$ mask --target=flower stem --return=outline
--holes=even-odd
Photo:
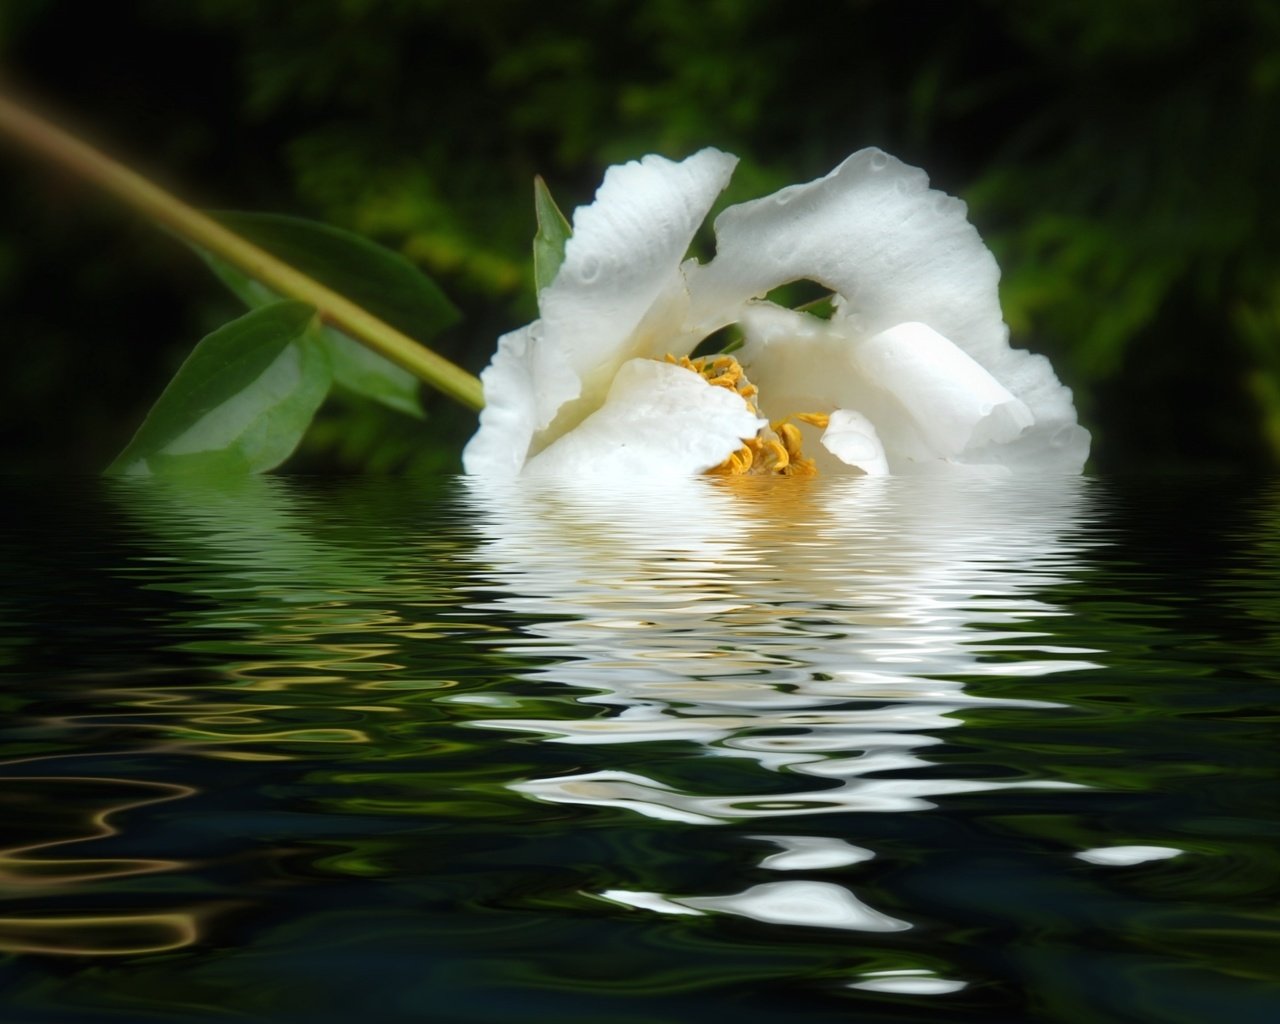
[[[85,178],[178,235],[211,252],[278,293],[314,305],[321,318],[436,389],[476,411],[483,406],[483,388],[478,378],[377,318],[358,305],[253,244],[126,167],[0,93],[0,131],[6,132],[27,148]]]

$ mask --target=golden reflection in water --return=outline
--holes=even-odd
[[[85,676],[85,687],[67,692],[87,710],[39,717],[34,724],[45,736],[68,737],[105,730],[133,755],[206,758],[247,762],[292,761],[305,752],[371,743],[363,719],[392,710],[360,699],[359,680],[395,673],[403,635],[422,638],[432,627],[389,610],[354,605],[351,598],[369,593],[414,602],[411,588],[382,587],[384,564],[368,563],[356,550],[310,536],[307,518],[287,487],[276,481],[253,480],[221,487],[179,484],[116,488],[116,496],[158,554],[142,554],[119,570],[148,589],[174,590],[190,603],[157,622],[153,643],[162,651],[173,628],[173,649],[193,652],[205,666],[194,681],[185,672],[150,669],[102,682]],[[121,818],[151,804],[195,796],[194,786],[80,774],[13,774],[0,778],[0,818],[11,824],[9,842],[0,841],[0,951],[77,956],[128,955],[173,950],[197,942],[210,906],[85,910],[82,895],[135,901],[134,889],[114,884],[136,876],[201,870],[202,864],[157,857],[94,857],[86,843],[119,835]],[[3,762],[12,773],[96,755],[91,742],[68,753],[20,757]]]
[[[292,750],[374,744],[375,738],[361,720],[395,710],[369,702],[359,691],[392,688],[387,681],[405,670],[404,646],[436,639],[445,628],[429,615],[411,616],[433,603],[400,560],[347,542],[346,527],[324,534],[322,518],[287,481],[267,477],[213,484],[181,481],[147,481],[144,486],[120,485],[116,495],[137,522],[188,572],[175,571],[171,589],[213,600],[211,606],[183,612],[182,628],[206,633],[207,640],[184,640],[183,649],[219,656],[215,683],[121,692],[120,701],[147,712],[130,716],[129,726],[154,733],[158,746],[213,759],[240,761],[289,761],[301,756]],[[322,724],[280,728],[302,709],[324,717]],[[354,724],[333,724],[344,716]]]
[[[113,817],[150,805],[190,796],[195,790],[183,785],[101,777],[0,776],[0,800],[4,819],[21,829],[22,840],[0,849],[0,890],[9,902],[18,903],[39,896],[69,893],[86,885],[141,875],[178,870],[188,866],[179,860],[152,858],[117,858],[84,856],[79,844],[120,834]],[[72,955],[119,955],[164,951],[188,945],[197,940],[196,914],[188,911],[177,910],[160,913],[50,913],[38,916],[0,915],[0,951]]]
[[[197,918],[195,913],[175,911],[166,913],[40,917],[0,917],[0,951],[84,956],[131,955],[169,951],[193,944],[198,938]]]
[[[788,817],[808,826],[799,835],[750,837],[776,844],[760,868],[818,873],[871,858],[874,853],[812,831],[815,814],[927,810],[946,795],[1028,787],[1051,789],[1077,785],[1057,778],[945,778],[945,765],[922,756],[975,710],[1014,707],[1047,714],[1060,705],[1036,698],[1036,677],[1093,666],[1091,651],[1054,642],[1048,627],[1062,611],[1041,595],[1071,581],[1080,547],[1073,535],[1087,511],[1087,482],[1076,479],[1021,481],[915,479],[675,480],[660,485],[470,484],[482,543],[474,556],[499,607],[523,616],[522,632],[548,662],[525,673],[526,679],[575,688],[582,714],[555,718],[491,717],[471,724],[599,749],[591,770],[512,781],[510,788],[538,801],[620,809],[657,819],[703,826]],[[669,914],[729,913],[767,922],[872,931],[913,927],[863,904],[851,890],[827,881],[794,879],[709,895],[605,890],[598,895],[614,903]],[[789,784],[727,794],[699,793],[686,781],[676,786],[624,751],[627,744],[687,743],[707,757],[749,759]],[[965,680],[1003,678],[1011,684],[971,693]],[[931,978],[940,992],[963,985]]]
[[[67,886],[90,881],[178,869],[184,865],[176,860],[48,856],[49,851],[119,834],[119,830],[110,820],[113,815],[190,795],[195,791],[188,786],[109,778],[8,776],[0,778],[0,801],[6,820],[22,822],[23,842],[0,849],[0,885],[11,888]],[[115,788],[134,795],[106,797],[94,792]],[[32,835],[42,831],[45,837],[33,840]]]

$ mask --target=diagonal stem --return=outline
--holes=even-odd
[[[238,235],[131,170],[6,96],[0,93],[0,130],[14,137],[27,148],[90,181],[178,235],[210,251],[283,296],[303,301],[315,307],[321,317],[364,345],[407,370],[422,381],[475,411],[483,406],[483,389],[479,379],[376,317],[359,306]]]

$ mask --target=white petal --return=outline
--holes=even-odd
[[[688,271],[695,320],[715,328],[746,299],[762,296],[779,284],[803,278],[820,282],[843,296],[859,330],[865,337],[906,321],[921,321],[951,340],[992,371],[991,361],[1008,347],[998,296],[999,267],[968,220],[963,202],[928,188],[927,175],[876,149],[865,149],[851,156],[825,178],[727,209],[716,221],[717,256],[709,265]]]
[[[890,391],[892,375],[881,369],[880,377],[873,381],[862,364],[856,331],[840,316],[828,322],[766,303],[751,303],[743,313],[745,345],[737,357],[759,388],[762,412],[774,419],[800,412],[855,409],[869,417],[887,454],[890,471],[898,474],[945,466],[937,460],[955,445],[946,441],[945,423],[933,423],[934,441],[930,441],[916,415],[930,423],[928,406],[915,414],[901,401],[899,391]],[[996,467],[1022,474],[1078,474],[1089,452],[1089,434],[1077,425],[1070,391],[1058,382],[1047,359],[1019,350],[1006,350],[1001,360],[1002,370],[989,376],[1029,411],[1034,423],[1013,440],[1000,442],[979,431],[960,452],[949,457],[953,464]],[[1024,418],[1015,404],[1006,410],[1015,426]],[[1000,396],[987,380],[988,395]],[[927,379],[927,363],[920,369]]]
[[[961,463],[1004,466],[1019,472],[1079,473],[1088,455],[1089,434],[1077,425],[1070,389],[1061,386],[1046,359],[1009,347],[998,300],[998,266],[965,216],[964,203],[927,188],[927,176],[876,149],[856,153],[825,178],[726,210],[717,221],[717,257],[708,266],[686,269],[692,300],[691,319],[710,330],[735,317],[741,302],[790,280],[806,278],[821,282],[842,295],[846,335],[863,338],[908,321],[925,323],[966,352],[1030,410],[1035,425],[1013,442],[974,446],[954,458]],[[892,459],[895,449],[915,461],[928,457],[905,438],[896,438],[882,418],[860,402],[846,402],[871,416]]]
[[[1055,475],[1080,473],[1088,457],[1091,441],[1089,432],[1078,424],[1070,390],[1060,384],[1047,358],[1021,350],[1010,350],[1003,359],[996,377],[1030,409],[1035,421],[1034,426],[1013,442],[971,448],[957,457],[956,462],[974,465],[999,465],[1021,474]]]
[[[884,449],[870,420],[855,410],[838,409],[831,413],[828,426],[821,438],[821,445],[846,464],[861,469],[868,476],[889,476],[889,469]]]
[[[486,403],[480,414],[480,427],[464,449],[463,466],[468,474],[500,477],[518,474],[527,457],[534,434],[552,418],[562,395],[576,391],[577,381],[562,356],[552,346],[540,343],[540,324],[536,322],[501,337],[494,358],[481,375]]]
[[[922,323],[903,323],[879,333],[855,345],[855,360],[867,381],[894,396],[914,420],[927,444],[941,457],[950,458],[968,449],[989,443],[1004,444],[1017,438],[1035,422],[1029,408],[1001,385],[985,369],[941,334]]]
[[[691,241],[736,164],[738,158],[714,149],[705,149],[678,163],[653,155],[609,169],[593,203],[574,212],[573,235],[566,245],[565,260],[553,282],[538,296],[545,341],[559,348],[586,387],[599,386],[601,399],[609,381],[625,359],[641,355],[662,356],[662,337],[634,337],[655,303],[671,304],[673,294],[683,297],[683,278],[678,269]],[[679,327],[684,310],[681,303],[678,317],[652,327],[654,336]]]
[[[759,404],[763,413],[773,420],[804,412],[828,412],[836,409],[857,410],[871,422],[887,456],[890,471],[896,473],[911,469],[911,464],[936,458],[914,421],[894,396],[867,381],[855,358],[855,345],[840,321],[829,322],[767,303],[753,303],[745,310],[742,322],[745,344],[737,354],[750,379],[760,388]],[[824,464],[821,452],[814,451],[823,472],[840,466]]]
[[[721,463],[764,424],[736,392],[710,385],[699,375],[673,364],[638,358],[625,363],[616,375],[604,405],[575,428],[528,461],[526,475],[580,476],[694,475]]]

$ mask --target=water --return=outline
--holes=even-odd
[[[0,735],[0,1020],[25,1023],[130,1021],[765,1022],[1269,1021],[1280,1018],[1275,704],[1280,655],[1280,486],[1226,481],[1148,482],[696,481],[636,490],[262,479],[221,488],[99,483],[10,486],[0,649],[5,730]]]

